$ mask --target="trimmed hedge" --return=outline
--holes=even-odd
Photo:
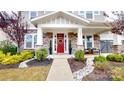
[[[0,64],[8,65],[9,64],[15,64],[21,62],[22,62],[29,59],[34,57],[34,55],[32,51],[25,50],[20,53],[21,54],[12,55],[9,53],[6,54],[6,55],[2,52],[0,52]]]
[[[123,62],[124,60],[124,54],[118,55],[120,54],[111,54],[109,55],[105,58],[109,61],[110,61]]]
[[[48,54],[48,53],[47,49],[43,48],[45,49],[40,49],[36,51],[36,57],[38,61],[45,60],[47,58]]]
[[[99,55],[100,56],[95,56],[94,59],[95,62],[107,62],[106,57]]]
[[[84,51],[82,50],[77,50],[74,55],[75,55],[75,59],[79,61],[83,61],[84,59]]]

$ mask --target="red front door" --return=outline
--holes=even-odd
[[[57,34],[57,53],[64,53],[64,34]]]

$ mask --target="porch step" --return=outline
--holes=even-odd
[[[61,59],[65,58],[64,59],[70,58],[75,56],[74,55],[62,54],[58,54],[56,55],[51,55],[47,56],[50,58]]]

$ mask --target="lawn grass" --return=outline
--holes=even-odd
[[[36,67],[24,68],[10,69],[6,69],[0,70],[0,80],[3,81],[42,81],[46,80],[48,73],[50,69],[51,65],[47,65],[49,66],[40,66]]]

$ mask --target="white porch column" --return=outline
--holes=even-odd
[[[82,27],[78,28],[77,37],[77,48],[80,49],[84,49],[83,44],[82,36],[83,36],[82,32],[82,28],[80,28]]]
[[[43,33],[42,28],[38,27],[37,30],[37,42],[36,46],[40,47],[40,49],[43,44]]]
[[[113,39],[114,37],[113,43],[113,52],[116,53],[121,53],[123,49],[122,48],[122,36],[120,35],[114,34],[114,35]]]

